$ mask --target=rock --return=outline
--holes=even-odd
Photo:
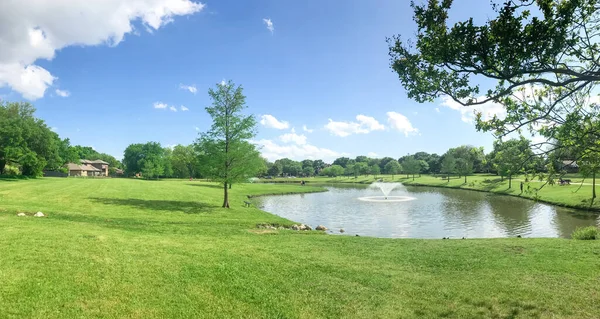
[[[310,231],[313,229],[308,225],[303,225],[305,226],[305,230]]]
[[[322,231],[326,231],[327,229],[326,227],[322,225],[318,225],[316,228],[316,230]]]
[[[344,233],[345,231],[343,228],[339,230],[340,233]]]
[[[26,214],[22,212],[20,213],[18,213],[17,216],[21,217],[26,216]]]
[[[38,212],[33,216],[38,217],[44,217],[45,216],[42,212]]]
[[[300,230],[299,226],[294,224],[294,225],[291,226],[291,229],[294,230]]]
[[[301,224],[298,226],[299,230],[303,231],[306,230],[306,225],[302,224]]]

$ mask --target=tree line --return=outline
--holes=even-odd
[[[98,159],[108,162],[112,170],[121,167],[121,163],[111,155],[97,152],[91,147],[71,145],[69,138],[62,139],[42,120],[35,117],[35,108],[28,102],[8,102],[0,101],[0,175],[42,176],[44,171],[54,171],[67,172],[65,164],[72,162],[76,163],[81,159]]]

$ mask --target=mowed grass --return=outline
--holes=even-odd
[[[215,184],[177,180],[149,181],[122,179],[48,179],[0,182],[0,317],[9,318],[285,318],[598,318],[600,301],[600,241],[580,241],[560,239],[400,240],[328,235],[318,232],[270,231],[254,228],[257,223],[293,223],[255,208],[243,208],[246,195],[315,191],[320,189],[306,186],[253,184],[233,185],[230,210],[221,209],[222,189]],[[17,212],[33,213],[38,211],[48,214],[46,218],[16,217]]]

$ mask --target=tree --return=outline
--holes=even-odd
[[[459,104],[472,107],[493,101],[504,106],[507,115],[502,118],[479,113],[477,117],[476,126],[478,130],[491,131],[499,138],[526,129],[545,138],[546,142],[536,143],[552,145],[551,149],[541,153],[557,149],[553,142],[565,127],[572,135],[595,140],[600,134],[600,128],[582,125],[588,121],[599,117],[600,112],[597,106],[590,106],[589,97],[600,80],[600,61],[598,35],[600,27],[600,11],[596,0],[530,1],[523,0],[505,1],[503,5],[493,5],[498,15],[479,25],[470,19],[449,24],[452,1],[439,1],[431,0],[425,5],[412,5],[418,30],[414,45],[398,36],[388,39],[392,69],[397,73],[409,97],[420,102],[432,101],[439,97],[448,98]],[[481,87],[479,83],[490,83],[489,89]],[[575,97],[580,94],[586,99],[585,103]],[[593,146],[589,151],[598,152]]]
[[[281,175],[282,173],[282,164],[276,161],[268,170],[267,173],[271,176],[272,176],[276,177]]]
[[[495,141],[492,162],[498,173],[502,177],[507,176],[509,180],[509,190],[512,186],[512,176],[522,172],[530,166],[528,164],[534,156],[533,152],[531,149],[529,141],[521,137],[520,139],[512,139],[504,142],[500,140]]]
[[[368,175],[370,171],[369,172],[369,167],[367,163],[365,162],[356,162],[358,163],[354,164],[355,171],[357,172],[357,175]]]
[[[358,156],[355,158],[355,162],[357,163],[361,163],[362,162],[367,163],[369,162],[369,158],[366,156]]]
[[[428,172],[429,170],[429,163],[424,160],[419,160],[420,169],[419,174],[420,176],[420,173]]]
[[[197,176],[199,169],[198,157],[199,157],[197,150],[195,150],[193,145],[183,146],[185,145],[176,145],[173,149],[171,159],[174,175],[181,178],[187,177],[188,178],[192,178]]]
[[[415,158],[411,156],[407,158],[402,162],[402,167],[404,171],[404,173],[407,174],[407,178],[409,174],[412,174],[414,181],[414,176],[415,174],[419,174],[421,170],[421,165],[420,161],[415,159]]]
[[[335,159],[332,165],[338,165],[344,168],[345,168],[350,160],[348,157],[342,157]]]
[[[322,170],[321,175],[323,175],[331,177],[335,177],[340,176],[344,174],[344,168],[340,165],[332,165]]]
[[[310,176],[314,175],[314,168],[313,170],[312,166],[307,166],[302,168],[302,175],[306,177],[310,177]]]
[[[315,174],[319,174],[319,173],[322,169],[326,167],[326,165],[323,160],[315,160],[313,163],[313,167],[315,171]]]
[[[385,166],[384,171],[386,174],[390,174],[392,175],[392,179],[394,179],[394,175],[399,173],[402,171],[402,167],[401,166],[396,160],[391,160],[393,161],[388,161],[386,165]]]
[[[379,163],[380,167],[383,172],[386,172],[386,170],[385,168],[388,163],[392,161],[397,161],[393,158],[389,157],[385,157],[381,159]]]
[[[54,168],[63,165],[59,152],[62,143],[57,134],[51,131],[43,120],[38,119],[34,117],[35,109],[30,103],[13,103],[0,101],[0,174],[2,174],[6,165],[11,164],[20,166],[23,175],[38,176],[42,174],[42,169],[49,164]]]
[[[128,176],[131,176],[142,171],[140,165],[140,161],[143,157],[143,144],[131,144],[125,149],[123,159],[123,163],[125,167],[125,171]]]
[[[450,149],[448,152],[452,155],[455,160],[455,169],[456,173],[460,176],[464,176],[464,182],[467,183],[467,176],[473,173],[473,169],[475,160],[483,154],[483,150],[469,146],[462,146]]]
[[[379,175],[381,171],[380,170],[379,165],[375,164],[373,166],[372,164],[369,168],[371,174],[374,175],[375,180],[377,177],[377,175]]]
[[[262,164],[260,155],[253,144],[246,141],[255,136],[254,130],[256,123],[254,116],[240,113],[246,108],[245,97],[241,86],[236,86],[230,80],[228,83],[218,84],[216,89],[209,89],[209,95],[213,104],[205,109],[214,121],[209,131],[202,133],[196,142],[205,153],[201,158],[208,176],[222,184],[224,191],[222,208],[230,208],[229,202],[228,185],[235,182],[239,182],[255,174]]]
[[[431,154],[428,160],[427,161],[429,168],[429,173],[431,173],[435,174],[440,172],[441,166],[441,157],[437,154]]]
[[[440,172],[444,174],[447,174],[447,179],[449,182],[450,178],[450,175],[456,172],[456,160],[450,151],[448,151],[443,157],[442,161],[441,162]]]

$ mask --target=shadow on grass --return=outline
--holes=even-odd
[[[189,214],[209,213],[220,207],[218,206],[200,202],[182,201],[156,200],[128,199],[106,198],[88,198],[92,201],[106,205],[113,206],[111,205],[126,206],[146,210],[156,210],[182,212]]]
[[[207,183],[200,184],[196,184],[188,183],[187,185],[191,186],[202,187],[218,189],[222,190],[223,189],[223,185],[215,184],[205,184]],[[235,188],[235,185],[234,186]]]

